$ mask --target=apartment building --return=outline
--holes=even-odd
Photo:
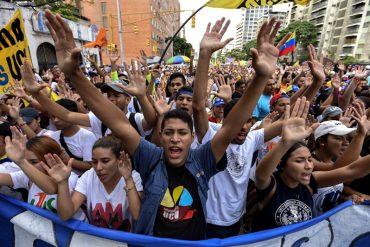
[[[124,61],[128,63],[132,59],[137,57],[140,53],[140,49],[144,49],[147,55],[156,55],[160,56],[166,47],[165,38],[172,36],[180,26],[180,5],[178,0],[140,0],[140,2],[129,0],[120,0],[120,7],[124,53]],[[119,24],[118,16],[117,1],[99,0],[93,1],[81,1],[80,13],[88,18],[99,27],[104,27],[107,31],[109,43],[115,43],[119,49],[120,45],[118,22]],[[172,47],[170,47],[166,54],[165,59],[168,59],[172,54]],[[103,63],[108,63],[107,55],[103,54]]]

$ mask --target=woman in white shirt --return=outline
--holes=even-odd
[[[56,196],[57,186],[55,182],[47,175],[43,167],[46,163],[50,162],[50,157],[53,159],[51,155],[62,155],[62,150],[58,143],[52,139],[46,136],[39,136],[31,138],[28,142],[26,136],[19,132],[16,127],[11,127],[12,135],[12,140],[8,137],[6,137],[6,156],[19,166],[23,170],[10,173],[0,173],[0,185],[10,186],[15,189],[24,188],[28,190],[28,195],[27,202],[32,205],[46,209],[55,213],[57,212],[57,194]],[[68,180],[69,185],[73,189],[77,180],[77,176],[75,175]],[[86,218],[81,210],[74,215],[74,218],[82,220]]]
[[[138,219],[141,204],[140,197],[140,191],[143,191],[140,175],[132,169],[131,161],[126,153],[122,152],[122,144],[120,140],[111,136],[107,136],[99,139],[94,145],[92,151],[92,168],[84,173],[78,180],[74,191],[72,195],[68,194],[69,188],[67,181],[71,173],[71,159],[66,167],[61,161],[57,161],[53,164],[49,163],[49,167],[45,168],[58,185],[58,209],[58,214],[62,220],[69,220],[75,212],[79,209],[84,202],[86,203],[88,217],[91,224],[101,227],[126,231],[132,231],[132,220]]]

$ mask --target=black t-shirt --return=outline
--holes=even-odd
[[[160,205],[157,214],[154,226],[154,236],[190,240],[198,240],[205,239],[205,219],[201,203],[198,192],[197,182],[191,173],[187,170],[185,166],[177,167],[166,165],[168,176],[168,183],[169,185]]]
[[[276,172],[271,179],[270,185],[265,189],[261,191],[257,191],[259,201],[262,201],[269,193],[276,183],[276,190],[271,199],[260,212],[258,212],[254,218],[252,226],[253,231],[257,231],[264,230],[306,221],[312,219],[313,200],[311,192],[307,186],[300,184],[295,188],[289,188],[282,180],[279,172]],[[312,175],[309,186],[312,190],[312,194],[317,192],[317,186],[316,181]]]

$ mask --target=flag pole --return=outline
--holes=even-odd
[[[162,62],[167,51],[169,47],[173,42],[173,41],[176,36],[187,23],[189,20],[202,9],[206,6],[204,5],[202,6],[197,10],[193,13],[192,14],[180,27],[172,37],[170,41],[168,43],[162,54],[162,55],[158,63],[161,64],[161,62]]]

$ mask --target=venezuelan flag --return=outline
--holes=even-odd
[[[294,31],[286,42],[280,49],[279,56],[285,56],[289,54],[289,53],[294,51],[295,49],[296,38],[296,34]]]
[[[267,6],[286,3],[289,2],[293,2],[296,4],[302,5],[306,5],[312,0],[276,0],[272,1],[268,0],[210,0],[204,5],[208,7],[219,8],[235,9],[240,8],[252,8],[262,6]]]

